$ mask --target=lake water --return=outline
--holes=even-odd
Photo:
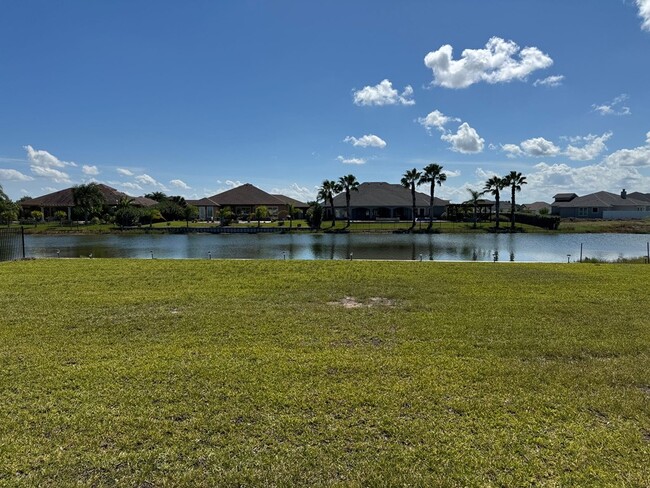
[[[193,234],[171,235],[143,234],[135,235],[25,236],[26,256],[39,258],[92,256],[98,258],[140,258],[185,259],[296,259],[303,260],[356,259],[487,261],[550,262],[566,262],[570,253],[570,261],[579,260],[581,243],[583,247],[583,256],[611,260],[621,257],[637,257],[646,255],[646,247],[650,236],[639,234],[379,234]]]

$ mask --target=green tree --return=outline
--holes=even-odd
[[[429,221],[427,231],[431,231],[433,223],[434,201],[435,185],[441,186],[447,179],[447,175],[443,171],[443,166],[435,163],[431,163],[423,168],[423,172],[417,183],[418,185],[425,183],[430,183],[430,198]]]
[[[11,200],[9,198],[4,191],[2,185],[0,185],[0,201],[7,201]]]
[[[157,202],[161,202],[168,199],[168,197],[165,193],[161,192],[153,192],[144,195],[146,199],[147,198],[157,201]]]
[[[119,209],[131,207],[135,201],[135,200],[127,195],[124,195],[118,200],[117,207],[115,208]]]
[[[89,216],[93,215],[100,214],[102,209],[106,202],[105,197],[97,183],[90,183],[88,184],[78,185],[74,186],[72,190],[74,203],[84,215],[84,221],[88,221]]]
[[[311,202],[307,202],[309,206],[306,212],[305,217],[311,229],[319,229],[322,223],[323,209],[318,201]]]
[[[296,208],[293,204],[289,204],[287,207],[287,217],[289,218],[290,222],[289,230],[291,231],[292,229],[293,220],[296,212]]]
[[[511,187],[511,231],[514,231],[515,227],[515,208],[516,210],[515,196],[516,192],[520,192],[523,185],[527,184],[526,177],[521,174],[523,173],[512,171],[504,177],[505,185]]]
[[[59,221],[60,225],[63,225],[63,223],[67,218],[67,214],[65,211],[59,210],[54,213],[54,218]]]
[[[415,168],[412,169],[405,172],[401,180],[401,185],[405,188],[409,189],[411,193],[412,199],[412,224],[410,230],[414,230],[416,223],[416,193],[415,188],[421,177],[421,173]]]
[[[197,219],[199,215],[199,211],[197,207],[192,205],[187,205],[186,203],[186,205],[183,209],[183,215],[186,221],[186,227],[189,227],[189,221]]]
[[[338,183],[341,190],[345,192],[346,204],[346,210],[347,222],[346,227],[349,227],[351,223],[351,211],[350,207],[351,191],[358,191],[359,183],[356,177],[352,174],[348,174],[339,178]]]
[[[220,226],[225,226],[229,225],[235,216],[234,212],[232,210],[229,206],[227,206],[219,210]]]
[[[496,207],[496,229],[499,229],[500,215],[500,191],[504,189],[506,185],[504,179],[497,176],[493,176],[486,181],[484,188],[484,192],[488,192],[495,197]]]
[[[267,207],[262,205],[255,208],[254,214],[256,219],[258,223],[257,227],[259,228],[261,225],[261,220],[264,219],[268,218],[269,214],[268,208]]]
[[[340,193],[342,189],[338,183],[332,180],[324,180],[321,186],[318,191],[317,200],[322,200],[326,205],[329,200],[332,216],[332,223],[331,227],[334,227],[336,222],[336,217],[334,203],[333,199],[336,194]]]
[[[140,219],[143,214],[142,210],[136,207],[131,206],[123,206],[117,209],[115,213],[115,223],[122,227],[127,227],[136,226],[140,221]]]
[[[481,196],[485,193],[470,189],[467,189],[470,194],[470,199],[465,202],[473,207],[473,228],[477,228],[478,212],[478,206],[480,202]]]
[[[35,225],[39,224],[37,223],[43,221],[44,216],[43,212],[42,212],[38,210],[34,210],[30,212],[30,217],[35,221]]]

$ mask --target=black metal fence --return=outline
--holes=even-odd
[[[0,228],[0,261],[5,261],[16,260],[25,258],[24,235],[22,227],[16,227],[12,228]]]

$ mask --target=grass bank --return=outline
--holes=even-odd
[[[0,486],[90,486],[397,485],[424,486],[650,486],[650,322],[646,313],[650,266],[331,261],[245,261],[55,260],[0,263]]]

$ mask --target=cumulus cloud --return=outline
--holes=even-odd
[[[191,187],[186,184],[186,183],[179,179],[172,179],[174,180],[170,180],[170,184],[172,187],[187,190],[191,189]]]
[[[605,163],[622,167],[635,167],[639,168],[644,167],[650,167],[650,132],[647,135],[646,145],[630,149],[621,149],[614,152],[605,158]]]
[[[583,140],[584,144],[581,148],[570,144],[566,149],[565,153],[571,160],[580,161],[584,161],[593,160],[607,149],[605,142],[611,138],[613,132],[607,132],[599,136],[590,134],[577,140]],[[576,137],[571,141],[577,142]]]
[[[297,183],[293,183],[287,188],[273,188],[270,193],[273,194],[279,194],[287,196],[303,202],[315,199],[316,192],[308,187],[302,186]]]
[[[32,165],[30,168],[35,175],[49,179],[56,183],[70,183],[71,181],[68,174],[64,172],[48,167],[44,167]]]
[[[415,101],[411,98],[413,94],[413,88],[408,84],[401,94],[393,88],[392,83],[387,79],[385,79],[375,86],[366,86],[360,90],[354,92],[353,96],[354,104],[362,106],[369,106],[374,105],[378,106],[391,105],[414,105]]]
[[[433,71],[433,84],[447,88],[465,88],[482,81],[493,84],[519,80],[523,81],[534,71],[547,68],[553,64],[552,59],[536,47],[526,47],[522,49],[513,41],[507,41],[498,37],[492,37],[483,49],[465,49],[461,54],[461,59],[453,60],[453,49],[451,45],[443,45],[438,50],[430,52],[424,57],[424,64]]]
[[[23,147],[27,152],[28,161],[34,166],[45,167],[52,167],[63,168],[67,166],[77,167],[76,163],[70,162],[62,161],[47,151],[43,150],[36,150],[30,145],[28,145]]]
[[[135,183],[131,182],[126,182],[122,183],[119,183],[119,186],[128,190],[139,191],[143,191],[143,188],[139,185]]]
[[[453,122],[460,122],[460,119],[452,117],[447,116],[438,110],[434,110],[425,117],[421,117],[417,119],[420,124],[428,130],[434,128],[442,132],[445,132],[445,127],[448,123]]]
[[[533,84],[534,87],[542,86],[551,87],[556,87],[561,85],[564,79],[564,75],[555,75],[542,79],[537,79]]]
[[[501,148],[506,154],[508,158],[513,158],[515,157],[524,155],[524,152],[518,145],[514,144],[503,144],[502,143]]]
[[[629,97],[627,94],[621,94],[613,99],[612,101],[600,104],[592,104],[593,111],[599,113],[604,116],[607,115],[615,115],[619,116],[626,115],[630,115],[631,111],[629,107],[623,104]]]
[[[83,165],[82,167],[82,171],[85,175],[94,176],[99,174],[99,171],[96,165]]]
[[[366,159],[362,158],[344,158],[343,156],[339,155],[337,158],[337,160],[344,164],[350,164],[361,165],[366,163]]]
[[[377,136],[373,134],[369,134],[358,138],[351,136],[347,136],[344,140],[344,142],[350,142],[353,146],[364,147],[371,147],[384,148],[387,144],[384,140]]]
[[[464,122],[459,127],[456,133],[442,134],[441,139],[450,143],[453,151],[464,153],[479,153],[483,151],[484,143],[484,139],[479,136],[476,130]]]
[[[529,156],[540,157],[546,157],[555,156],[559,154],[561,150],[558,146],[542,137],[538,137],[536,138],[532,138],[521,142],[520,146],[524,153]]]
[[[161,183],[156,180],[148,174],[144,174],[136,176],[135,175],[135,179],[139,184],[149,186],[157,187],[164,191],[167,191],[167,188]]]
[[[117,168],[117,173],[124,176],[133,176],[134,174],[134,173],[127,169],[121,168]]]
[[[4,180],[25,181],[31,181],[35,178],[24,174],[14,169],[0,169],[0,179]]]
[[[642,18],[642,29],[650,32],[650,0],[636,0],[636,4],[639,10],[638,16]]]

